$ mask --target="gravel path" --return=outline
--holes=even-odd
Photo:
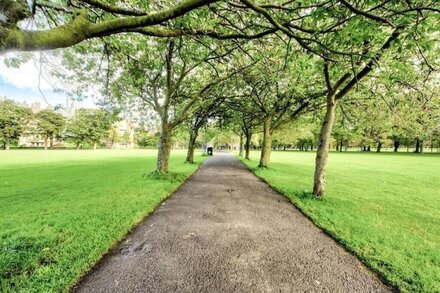
[[[385,286],[353,256],[325,234],[303,215],[285,198],[274,191],[250,172],[233,156],[226,154],[217,154],[202,165],[199,171],[195,174],[173,195],[145,220],[113,251],[107,255],[99,265],[75,288],[75,292],[390,292],[389,288]]]

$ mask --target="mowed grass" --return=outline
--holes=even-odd
[[[244,161],[256,174],[286,196],[318,225],[323,228],[356,254],[370,267],[379,273],[393,286],[404,292],[440,292],[440,155],[340,153],[330,153],[327,176],[327,194],[322,200],[311,197],[315,152],[273,152],[269,169],[257,169],[259,153],[253,151],[251,161]]]
[[[175,173],[168,178],[154,178],[143,175],[154,170],[156,154],[156,150],[116,150],[62,151],[18,150],[16,151],[0,151],[0,292],[56,292],[65,291],[71,286],[136,224],[152,211],[160,202],[181,185],[182,181],[195,171],[198,164],[192,165],[184,164],[184,151],[173,152],[170,164],[170,171]],[[197,156],[198,163],[203,160],[201,156]]]

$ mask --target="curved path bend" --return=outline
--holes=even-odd
[[[227,154],[217,154],[202,165],[199,170],[153,213],[136,227],[118,247],[106,256],[79,284],[73,291],[80,292],[386,292],[391,291],[380,280],[360,263],[357,259],[319,229],[285,198],[277,193],[256,177],[237,159]]]

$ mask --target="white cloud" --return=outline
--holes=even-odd
[[[4,63],[5,59],[13,57],[13,55],[0,56],[0,75],[5,82],[22,89],[27,89],[38,90],[39,87],[42,90],[52,90],[56,81],[53,77],[49,76],[48,71],[45,65],[41,65],[37,56],[24,63],[18,68],[7,67]],[[41,75],[40,72],[40,66],[41,68]]]
[[[73,92],[78,85],[73,81],[68,82],[60,80],[50,75],[49,72],[54,69],[61,70],[68,73],[68,70],[62,67],[60,57],[54,56],[50,53],[33,53],[31,59],[24,63],[18,68],[7,67],[3,61],[8,58],[16,58],[21,56],[14,53],[10,53],[0,57],[0,79],[3,79],[5,83],[13,86],[21,90],[14,92],[8,89],[4,89],[0,88],[0,96],[4,95],[15,100],[21,101],[26,100],[29,102],[40,101],[44,104],[48,103],[52,104],[65,103],[67,96],[64,92],[54,92],[55,89],[61,89],[67,92]],[[90,83],[81,103],[84,107],[95,107],[95,103],[103,98],[99,91],[100,88],[98,84]]]

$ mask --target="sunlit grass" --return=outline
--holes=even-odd
[[[355,253],[367,264],[382,275],[387,281],[400,290],[408,292],[440,292],[440,155],[434,155],[355,153],[330,153],[327,177],[327,195],[322,199],[316,199],[310,196],[312,185],[315,153],[309,152],[273,152],[269,170],[257,168],[259,153],[253,151],[251,161],[245,162],[255,173],[285,195],[317,223]]]
[[[16,151],[0,152],[0,291],[53,292],[65,291],[131,229],[134,225],[140,221],[181,184],[182,181],[196,170],[198,164],[192,165],[184,164],[184,155],[182,151],[173,152],[169,170],[174,174],[168,178],[155,178],[144,175],[154,170],[156,151],[152,150],[43,151],[39,150],[18,150]],[[197,160],[201,162],[202,158],[198,155]]]

